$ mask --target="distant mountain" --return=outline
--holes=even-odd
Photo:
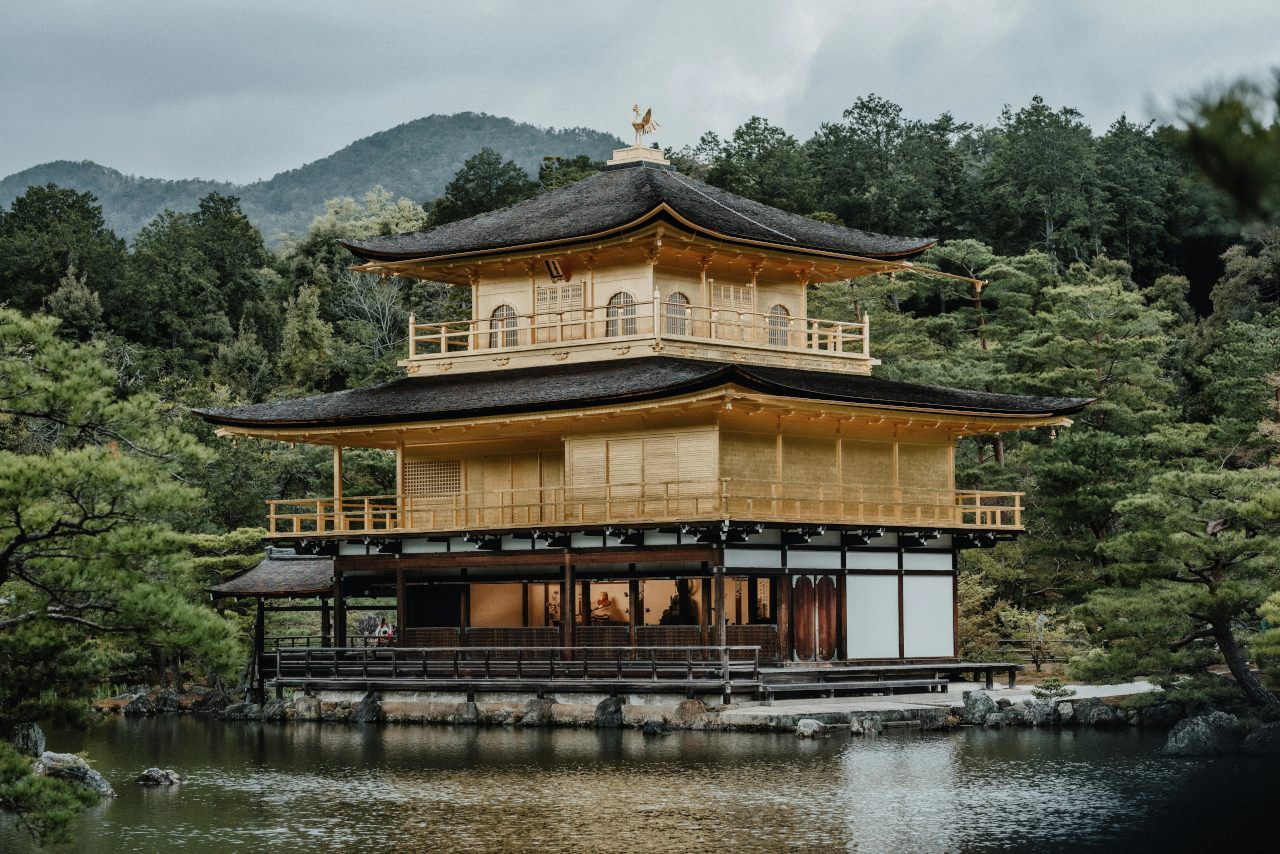
[[[329,156],[266,180],[244,185],[194,179],[173,181],[131,176],[90,161],[57,161],[35,166],[0,180],[0,205],[7,206],[30,185],[52,183],[94,193],[102,204],[105,220],[117,234],[130,240],[157,214],[166,208],[178,211],[195,211],[199,199],[211,191],[237,195],[247,216],[271,243],[275,234],[292,231],[304,235],[313,218],[323,212],[325,199],[348,196],[359,199],[376,185],[420,203],[437,197],[465,160],[487,145],[535,175],[544,155],[570,157],[585,153],[599,161],[626,144],[613,135],[585,128],[545,129],[499,117],[468,112],[449,116],[431,115],[359,140]]]

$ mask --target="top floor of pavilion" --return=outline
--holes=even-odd
[[[472,289],[472,319],[442,323],[411,322],[409,357],[401,363],[410,374],[455,373],[660,355],[753,365],[868,374],[873,364],[868,317],[840,320],[809,317],[808,285],[906,269],[934,240],[874,234],[825,223],[768,207],[681,175],[656,149],[635,146],[618,150],[600,174],[492,213],[418,232],[340,241],[364,262],[357,270],[434,281]]]

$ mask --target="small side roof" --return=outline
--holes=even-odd
[[[703,391],[731,384],[756,392],[781,397],[923,411],[956,412],[1012,417],[1065,416],[1079,411],[1091,403],[1091,399],[1020,396],[906,383],[870,376],[763,367],[657,356],[645,358],[583,364],[568,364],[463,374],[407,377],[380,385],[291,400],[234,407],[193,410],[208,422],[230,426],[339,426],[439,420],[637,402]]]
[[[250,596],[291,596],[295,597],[312,596],[333,590],[334,578],[334,559],[330,557],[298,556],[275,552],[251,569],[229,581],[207,588],[207,592],[219,597]]]
[[[935,239],[889,236],[825,223],[788,213],[711,186],[657,164],[639,163],[630,168],[615,168],[505,208],[468,219],[417,232],[337,241],[366,261],[394,261],[490,253],[519,247],[570,244],[637,226],[657,216],[672,216],[714,236],[787,250],[900,261],[916,256],[933,244]]]

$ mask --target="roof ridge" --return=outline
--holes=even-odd
[[[709,201],[757,226],[779,235],[793,242],[799,244],[797,238],[759,222],[743,213],[724,204],[691,184],[685,183],[684,178],[677,171],[672,173],[678,182],[702,196]]]

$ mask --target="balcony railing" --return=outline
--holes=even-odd
[[[691,522],[734,519],[744,521],[940,527],[984,529],[1021,529],[1021,493],[939,490],[723,479],[715,480],[459,492],[434,496],[388,496],[267,501],[269,533],[278,536],[324,533],[439,532],[516,529],[541,526]]]
[[[662,302],[656,298],[651,301],[538,312],[475,320],[422,324],[410,319],[409,358],[420,359],[474,351],[497,352],[514,348],[573,345],[593,341],[689,341],[830,355],[841,354],[853,358],[869,358],[869,319],[865,314],[861,322],[844,322],[756,312],[742,309]]]

